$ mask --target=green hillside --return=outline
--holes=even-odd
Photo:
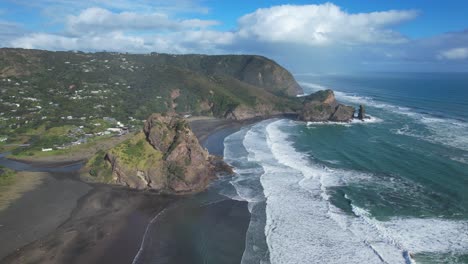
[[[104,131],[118,121],[127,126],[140,126],[150,113],[177,112],[186,115],[202,115],[240,119],[296,111],[301,105],[295,98],[296,94],[301,93],[301,89],[289,72],[273,61],[261,56],[241,55],[224,55],[216,56],[198,55],[142,54],[63,52],[17,49],[0,49],[0,139],[7,139],[3,143],[24,142],[25,136],[28,140],[33,138],[44,147],[56,141],[62,144],[68,143],[66,138],[56,138],[54,134],[47,138],[50,127],[67,127],[67,133],[74,136],[68,138],[69,143],[80,138],[81,134],[93,134]]]

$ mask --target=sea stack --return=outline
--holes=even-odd
[[[365,107],[362,105],[359,106],[358,115],[358,119],[363,120],[365,119]]]

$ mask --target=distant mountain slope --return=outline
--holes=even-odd
[[[30,143],[32,147],[23,150],[17,155],[27,155],[31,149],[37,151],[60,150],[72,145],[94,140],[98,137],[113,134],[126,133],[126,126],[137,129],[143,126],[143,120],[153,113],[178,113],[182,115],[201,115],[240,120],[256,117],[267,117],[280,114],[293,114],[305,121],[349,121],[353,116],[355,108],[342,106],[335,100],[332,90],[305,97],[295,97],[303,91],[289,72],[273,61],[261,56],[249,55],[194,55],[142,54],[63,52],[17,49],[0,49],[0,146]]]
[[[142,54],[63,52],[4,48],[0,50],[0,97],[2,101],[0,106],[2,130],[29,127],[34,127],[45,122],[69,122],[106,117],[112,117],[124,122],[135,119],[140,120],[144,119],[153,112],[176,112],[194,115],[210,115],[219,117],[244,118],[296,111],[300,105],[293,97],[303,91],[289,72],[273,61],[261,56],[245,55],[221,55],[217,56],[197,55]]]

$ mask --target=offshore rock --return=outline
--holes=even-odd
[[[303,121],[322,122],[326,121],[347,122],[352,121],[355,111],[353,107],[337,103],[333,90],[322,90],[310,95],[303,97],[303,106],[299,113],[299,119]]]
[[[358,119],[363,120],[366,118],[365,113],[365,107],[362,105],[359,106],[358,115]]]

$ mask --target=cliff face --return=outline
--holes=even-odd
[[[337,102],[332,90],[323,90],[310,95],[303,98],[303,106],[299,113],[299,119],[303,121],[321,122],[324,121],[347,122],[353,119],[354,114],[355,110],[353,107],[344,105]]]
[[[183,193],[200,191],[206,187],[211,179],[215,177],[217,159],[209,154],[200,144],[185,120],[174,114],[163,116],[159,114],[152,114],[146,122],[143,133],[139,133],[133,138],[115,147],[103,155],[98,155],[88,163],[87,169],[90,173],[88,179],[127,186],[131,188],[142,189],[151,189],[171,193]],[[95,159],[104,159],[103,164],[97,167]]]
[[[279,95],[295,96],[302,93],[302,89],[297,83],[291,73],[270,59],[260,56],[249,55],[247,56],[240,56],[230,55],[228,56],[207,56],[202,59],[202,65],[206,67],[205,72],[212,74],[230,75],[237,79],[254,86],[261,87],[274,94]]]

